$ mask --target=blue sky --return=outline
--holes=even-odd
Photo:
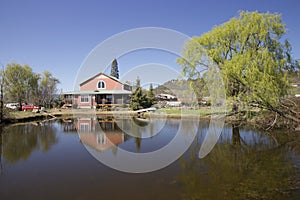
[[[56,1],[10,0],[0,0],[0,64],[5,65],[11,62],[30,65],[35,72],[41,73],[46,70],[52,72],[54,76],[60,79],[59,89],[66,91],[73,90],[75,77],[81,65],[92,49],[111,36],[130,29],[144,27],[160,27],[172,29],[183,33],[191,37],[200,35],[211,30],[214,26],[219,25],[238,15],[239,10],[266,12],[276,12],[281,14],[288,31],[286,36],[292,45],[295,58],[300,58],[300,28],[299,24],[300,14],[300,3],[296,0],[269,1],[255,0],[227,0],[193,1],[187,0],[183,1],[165,0],[130,0],[126,1],[106,0],[93,1],[65,0]],[[157,62],[177,68],[175,61],[176,56],[164,53],[146,51],[122,56],[118,61],[121,76],[133,68],[146,63]]]

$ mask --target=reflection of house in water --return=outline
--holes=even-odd
[[[78,118],[76,122],[75,123],[76,128],[78,131],[80,139],[83,144],[93,148],[94,149],[102,152],[107,150],[124,142],[124,134],[113,119],[106,119],[84,118]]]

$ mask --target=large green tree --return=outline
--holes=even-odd
[[[209,96],[209,94],[208,90],[206,86],[205,78],[201,77],[194,79],[189,79],[188,82],[191,88],[195,93],[198,103],[202,103],[201,102],[203,98],[203,97],[208,96]]]
[[[257,106],[274,111],[280,115],[295,120],[300,120],[279,110],[280,99],[287,94],[288,84],[286,71],[294,70],[294,66],[291,60],[291,46],[287,40],[283,41],[282,37],[286,34],[286,29],[279,14],[248,12],[241,11],[238,17],[234,18],[223,24],[215,27],[210,31],[199,37],[194,37],[186,43],[184,50],[182,54],[182,58],[178,59],[178,63],[183,67],[184,74],[190,78],[199,78],[203,74],[202,70],[206,67],[207,56],[216,64],[225,85],[226,93],[228,99],[231,103],[233,113],[238,113],[243,105]]]
[[[42,74],[42,77],[40,82],[39,89],[40,103],[45,106],[50,107],[54,99],[54,95],[57,91],[57,85],[59,82],[59,80],[53,76],[50,72],[46,71]]]
[[[118,63],[116,59],[115,58],[112,62],[111,67],[111,71],[110,75],[118,79],[119,79],[119,76]]]
[[[31,68],[27,65],[21,66],[22,65],[11,63],[13,64],[8,64],[5,70],[4,79],[4,87],[5,95],[6,99],[12,101],[16,101],[21,104],[21,103],[29,101],[31,96],[37,91],[37,86],[38,88],[37,82],[39,78],[39,75],[34,73]]]
[[[59,80],[53,76],[50,72],[46,71],[41,75],[32,71],[32,68],[27,65],[21,66],[23,65],[11,63],[13,64],[7,64],[6,68],[3,73],[4,85],[4,92],[5,100],[8,101],[17,102],[21,104],[24,103],[40,104],[45,106],[49,106],[52,102],[55,94],[57,85],[59,82]]]

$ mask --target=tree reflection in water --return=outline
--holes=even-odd
[[[0,175],[4,174],[3,173],[3,167],[2,158],[3,152],[2,154],[3,147],[2,143],[3,145],[3,128],[4,127],[0,126]]]
[[[35,125],[31,124],[19,125],[7,127],[2,129],[1,136],[1,152],[3,157],[7,163],[15,163],[21,160],[26,160],[34,150],[41,150],[45,152],[49,150],[52,146],[58,142],[54,128],[51,124],[46,122],[41,125]]]
[[[178,176],[179,182],[183,184],[184,193],[183,198],[186,199],[275,199],[284,199],[287,197],[297,199],[290,193],[295,186],[295,182],[297,174],[297,170],[290,157],[289,148],[285,145],[277,145],[263,137],[253,137],[250,141],[246,141],[242,138],[238,127],[232,127],[230,136],[223,133],[220,141],[208,155],[202,159],[198,159],[198,153],[201,142],[197,141],[191,148],[189,156],[181,159],[182,173]]]

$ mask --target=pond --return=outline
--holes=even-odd
[[[1,164],[0,187],[0,199],[65,199],[79,200],[85,199],[228,199],[300,199],[299,183],[300,155],[299,137],[292,139],[283,132],[268,134],[250,128],[225,125],[219,140],[212,150],[206,157],[199,159],[198,154],[209,125],[209,121],[203,120],[198,121],[196,134],[192,138],[190,133],[191,125],[189,120],[170,119],[165,121],[158,119],[152,119],[151,122],[132,125],[134,121],[127,119],[99,119],[86,117],[15,125],[2,128],[0,142]],[[181,136],[178,138],[187,142],[192,139],[188,149],[183,155],[179,155],[171,164],[161,169],[146,173],[127,173],[108,167],[106,162],[100,162],[101,158],[111,159],[117,162],[121,157],[122,151],[148,156],[148,152],[155,152],[157,156],[163,147],[171,143],[177,134]],[[122,162],[139,166],[156,164],[142,160],[129,160]],[[162,163],[166,158],[161,158]]]

